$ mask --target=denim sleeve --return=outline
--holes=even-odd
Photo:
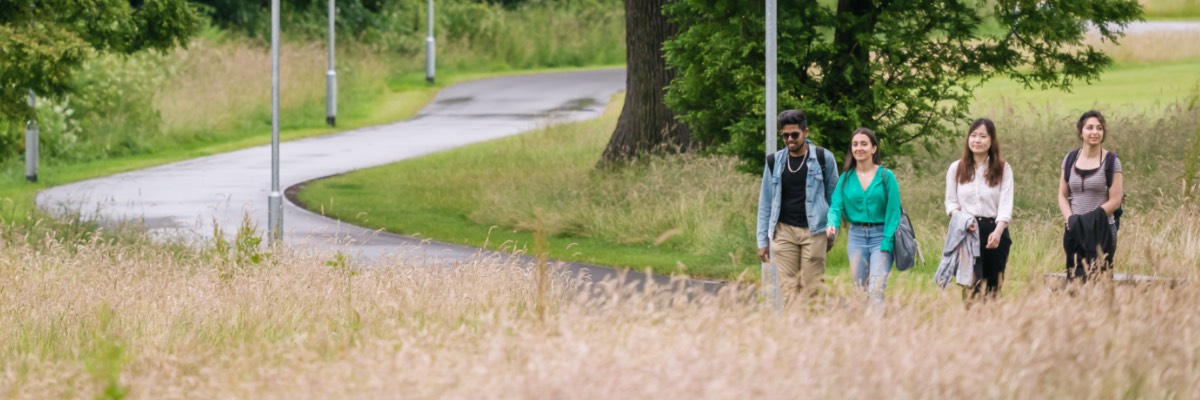
[[[894,175],[890,169],[885,171],[884,177],[886,184],[885,186],[887,199],[883,238],[881,245],[881,251],[893,252],[894,244],[894,236],[900,222],[901,216],[901,199],[899,187]]]
[[[772,202],[774,195],[774,188],[771,182],[770,168],[765,164],[760,191],[760,198],[758,207],[756,237],[758,248],[768,247],[768,228]]]

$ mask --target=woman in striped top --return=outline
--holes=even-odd
[[[1066,262],[1068,278],[1087,278],[1088,272],[1111,272],[1112,257],[1116,247],[1116,228],[1114,214],[1120,207],[1123,197],[1123,178],[1121,162],[1116,154],[1104,149],[1102,145],[1107,135],[1106,120],[1100,112],[1092,110],[1081,115],[1076,127],[1082,145],[1080,149],[1070,152],[1064,159],[1059,183],[1058,202],[1065,223],[1064,244],[1067,258]],[[1098,225],[1110,232],[1071,232],[1072,227],[1088,229],[1092,226],[1078,221],[1088,216],[1102,219]],[[1078,243],[1079,237],[1098,238],[1103,243]],[[1098,244],[1103,248],[1100,255],[1093,251]],[[1096,262],[1102,254],[1105,260],[1101,263]],[[1111,237],[1111,242],[1103,240]]]
[[[1011,167],[1002,158],[994,124],[990,119],[983,118],[975,121],[970,125],[961,159],[952,163],[946,173],[945,205],[947,214],[964,213],[975,218],[975,223],[967,231],[978,231],[980,250],[973,266],[975,282],[972,286],[964,287],[964,299],[981,296],[995,297],[999,294],[1006,268],[1011,241],[1007,227],[1012,220],[1013,200],[1013,173]]]

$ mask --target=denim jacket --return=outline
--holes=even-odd
[[[828,150],[824,151],[826,169],[822,171],[821,163],[816,159],[816,147],[810,140],[806,139],[809,150],[813,156],[808,158],[807,165],[808,174],[806,178],[806,214],[810,229],[813,234],[823,234],[827,224],[827,214],[832,194],[835,189],[839,174],[834,156]],[[769,165],[765,165],[763,174],[757,218],[757,244],[759,248],[765,248],[773,238],[780,214],[781,198],[781,177],[787,161],[788,153],[786,148],[774,153],[776,169],[772,172]]]

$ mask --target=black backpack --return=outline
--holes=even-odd
[[[827,151],[823,148],[815,145],[811,146],[815,149],[815,154],[818,159],[820,165],[822,169],[821,173],[823,174],[827,169],[825,153]],[[766,156],[766,161],[770,171],[773,175],[774,172],[775,154],[771,154]]]
[[[1071,174],[1071,170],[1074,166],[1080,153],[1081,149],[1077,149],[1068,153],[1063,169],[1063,178],[1064,182],[1067,186],[1068,196],[1070,196],[1070,187],[1069,182]],[[1104,170],[1106,182],[1106,188],[1111,188],[1113,182],[1115,171],[1115,164],[1117,157],[1115,152],[1109,151],[1106,156],[1104,162],[1105,166]],[[1123,213],[1124,193],[1123,194],[1121,204],[1113,213],[1114,221],[1114,227],[1119,231],[1120,220]]]

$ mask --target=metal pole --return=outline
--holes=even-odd
[[[337,94],[337,86],[335,66],[335,0],[329,0],[329,13],[328,17],[329,21],[329,56],[327,76],[327,112],[326,121],[329,126],[336,126]]]
[[[776,40],[777,36],[776,13],[776,0],[766,0],[766,106],[766,130],[765,135],[766,147],[766,154],[773,154],[776,150],[777,115],[776,111],[777,91],[777,69]]]
[[[271,7],[271,13],[272,88],[271,96],[272,104],[272,160],[271,192],[268,199],[269,215],[269,235],[272,246],[282,244],[282,198],[280,188],[279,144],[279,95],[280,91],[279,78],[280,74],[279,59],[280,11],[280,5],[279,0],[272,0]]]
[[[32,116],[27,122],[25,140],[25,154],[26,178],[28,182],[37,183],[39,152],[39,129],[37,121],[36,104],[36,96],[33,90],[29,88],[28,93],[28,105]],[[36,2],[30,2],[31,15],[36,14]],[[29,24],[32,29],[35,25],[35,22],[32,18]]]
[[[435,75],[435,50],[434,27],[434,17],[433,0],[428,0],[427,10],[428,8],[428,35],[426,41],[427,60],[426,67],[426,76],[427,82],[431,84],[434,83]]]
[[[776,99],[777,95],[776,74],[776,27],[776,0],[766,0],[765,22],[766,26],[766,72],[766,88],[765,103],[766,125],[765,130],[766,154],[773,154],[776,150],[776,134],[777,128]],[[762,299],[777,313],[782,311],[781,295],[781,287],[778,277],[777,265],[773,262],[762,263]],[[771,254],[771,261],[775,260],[775,255]]]
[[[39,140],[39,132],[38,123],[36,119],[36,97],[33,91],[29,90],[28,104],[35,116],[27,121],[25,140],[25,169],[27,181],[33,183],[37,182],[38,176]]]

